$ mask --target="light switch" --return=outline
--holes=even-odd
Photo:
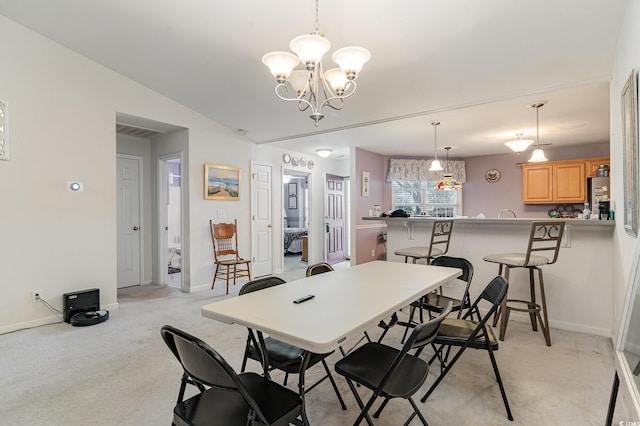
[[[225,211],[223,210],[218,210],[217,213],[218,218],[224,218],[225,216]]]

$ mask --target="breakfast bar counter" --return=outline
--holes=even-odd
[[[612,276],[614,221],[569,219],[531,218],[515,218],[503,219],[455,218],[448,255],[468,259],[473,265],[475,271],[471,288],[472,300],[476,297],[481,289],[498,273],[497,265],[483,261],[483,257],[489,254],[526,251],[531,225],[535,221],[565,221],[565,232],[557,263],[545,267],[544,276],[550,327],[605,336],[609,337],[613,318],[611,292],[602,290],[611,285]],[[384,221],[386,225],[386,243],[387,261],[404,262],[404,257],[394,255],[394,251],[406,247],[427,246],[435,218],[417,216],[413,217],[363,217],[367,221]],[[528,276],[526,270],[515,270],[511,274],[510,298],[526,298],[528,294]],[[518,321],[528,321],[528,315],[513,312],[511,318]],[[444,289],[455,295],[457,288]]]

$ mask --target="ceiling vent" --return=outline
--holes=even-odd
[[[133,126],[121,123],[116,123],[116,133],[120,134],[143,138],[150,138],[161,134],[164,132],[155,130],[138,127]]]

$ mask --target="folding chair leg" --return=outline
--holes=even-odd
[[[439,384],[444,378],[449,371],[466,348],[466,346],[462,346],[458,351],[453,358],[439,376],[429,389],[421,399],[421,402],[424,403]],[[440,350],[441,351],[442,347]]]
[[[378,409],[374,414],[373,417],[375,418],[379,418],[380,415],[383,410],[386,406],[390,400],[389,398],[385,398],[384,400]]]
[[[513,417],[508,402],[506,394],[501,378],[498,368],[496,360],[492,350],[488,350],[491,361],[493,368],[500,390],[505,407],[509,421],[513,421]]]
[[[322,363],[324,368],[338,399],[343,410],[346,410],[347,408],[339,391],[332,375],[325,360],[323,358]]]
[[[354,423],[354,426],[359,424],[364,418],[369,426],[374,426],[373,422],[368,414],[367,410],[369,409],[365,410],[365,406],[356,389],[353,383],[350,379],[347,379],[347,382],[357,403],[361,410],[360,414]],[[371,403],[372,404],[375,399],[376,395],[373,395],[367,404]]]
[[[423,425],[428,426],[428,424],[426,420],[420,411],[415,403],[412,398],[407,398],[414,410],[414,412],[408,419],[404,424],[404,426],[408,426],[415,416],[417,415],[421,421]]]

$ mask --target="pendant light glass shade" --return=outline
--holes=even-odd
[[[451,147],[445,147],[444,149],[447,151],[446,170],[442,179],[435,185],[435,190],[447,191],[458,190],[462,189],[462,184],[453,178],[452,174],[448,172],[448,153]]]
[[[437,126],[440,125],[440,122],[434,121],[430,123],[434,128],[434,159],[431,163],[431,165],[429,169],[429,171],[441,171],[444,169],[443,168],[440,162],[437,158]]]
[[[453,177],[451,174],[445,174],[442,180],[441,180],[436,184],[435,189],[438,190],[449,191],[462,189],[462,185],[457,181]]]
[[[431,163],[431,165],[429,169],[429,171],[440,171],[444,170],[442,166],[440,161],[438,159],[434,159]]]
[[[541,102],[530,105],[530,106],[536,109],[536,148],[533,152],[531,158],[527,161],[532,162],[543,162],[548,161],[545,155],[543,150],[539,147],[539,108],[545,105],[545,102]]]
[[[531,158],[527,161],[530,162],[543,162],[548,161],[548,160],[545,155],[543,150],[539,148],[538,148],[533,151]]]
[[[523,134],[518,132],[516,135],[517,139],[505,142],[505,145],[518,154],[526,150],[526,149],[535,142],[532,140],[526,140],[520,139]]]

